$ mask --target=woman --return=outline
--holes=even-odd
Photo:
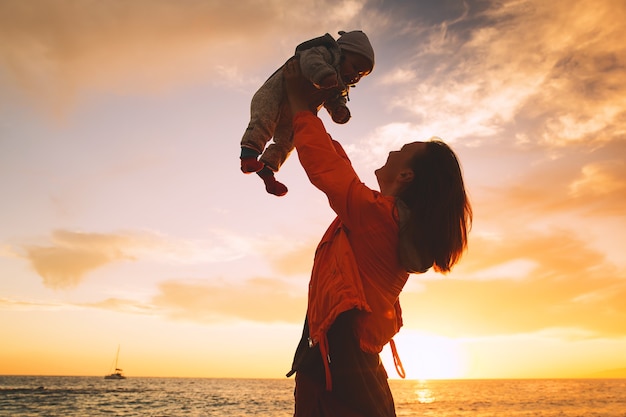
[[[337,216],[324,235],[316,251],[309,289],[307,313],[302,337],[297,349],[289,376],[296,372],[295,416],[361,416],[382,417],[395,416],[394,402],[387,381],[387,374],[378,356],[384,345],[390,342],[397,360],[392,339],[402,324],[398,298],[411,272],[424,272],[431,267],[440,272],[448,272],[459,259],[465,248],[467,235],[471,222],[471,208],[465,192],[460,168],[454,153],[442,141],[413,142],[390,154],[384,166],[375,171],[380,191],[371,190],[359,180],[341,146],[329,136],[314,109],[309,108],[310,87],[301,75],[296,60],[286,64],[284,74],[289,101],[293,115],[294,143],[301,163],[313,185],[325,193]]]

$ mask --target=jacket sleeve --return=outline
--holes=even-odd
[[[321,120],[310,112],[304,111],[296,114],[293,121],[294,131],[294,144],[297,151],[299,160],[312,184],[327,195],[331,207],[337,214],[342,222],[350,228],[360,223],[364,204],[375,203],[377,193],[369,188],[360,181],[341,145],[330,137]]]
[[[342,146],[339,142],[331,138],[331,141],[338,155],[344,159],[347,163],[351,165],[351,162],[345,151]]]
[[[336,70],[331,63],[333,57],[329,50],[325,47],[321,46],[319,47],[315,47],[299,52],[299,59],[302,72],[305,78],[309,80],[318,88],[320,87],[320,83],[329,75],[336,74]]]

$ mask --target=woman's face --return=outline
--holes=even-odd
[[[380,168],[375,171],[376,176],[382,193],[383,192],[400,179],[401,174],[408,170],[412,172],[410,164],[414,157],[416,155],[420,152],[424,152],[426,148],[426,142],[413,142],[404,145],[399,151],[391,151],[388,156],[386,163]]]

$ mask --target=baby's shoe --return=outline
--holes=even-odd
[[[267,167],[265,167],[256,174],[261,178],[264,182],[266,190],[269,193],[278,196],[284,196],[288,191],[287,187],[283,184],[276,180],[273,171]]]

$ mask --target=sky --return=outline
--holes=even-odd
[[[368,35],[376,52],[375,69],[350,92],[352,119],[345,125],[334,124],[323,109],[320,115],[331,135],[343,144],[363,182],[376,189],[374,170],[404,143],[440,137],[456,150],[475,214],[467,253],[451,273],[412,275],[401,296],[405,325],[395,339],[408,378],[555,378],[626,375],[626,42],[626,4],[621,0],[428,0],[268,1],[168,0],[0,1],[0,374],[49,375],[103,375],[110,372],[119,345],[119,365],[128,376],[285,378],[301,333],[314,248],[333,217],[325,196],[309,183],[294,153],[276,175],[290,190],[284,198],[267,194],[259,178],[239,171],[239,142],[248,122],[250,98],[263,81],[290,56],[299,42],[328,33],[361,28]],[[390,377],[396,378],[390,351],[380,353]]]

